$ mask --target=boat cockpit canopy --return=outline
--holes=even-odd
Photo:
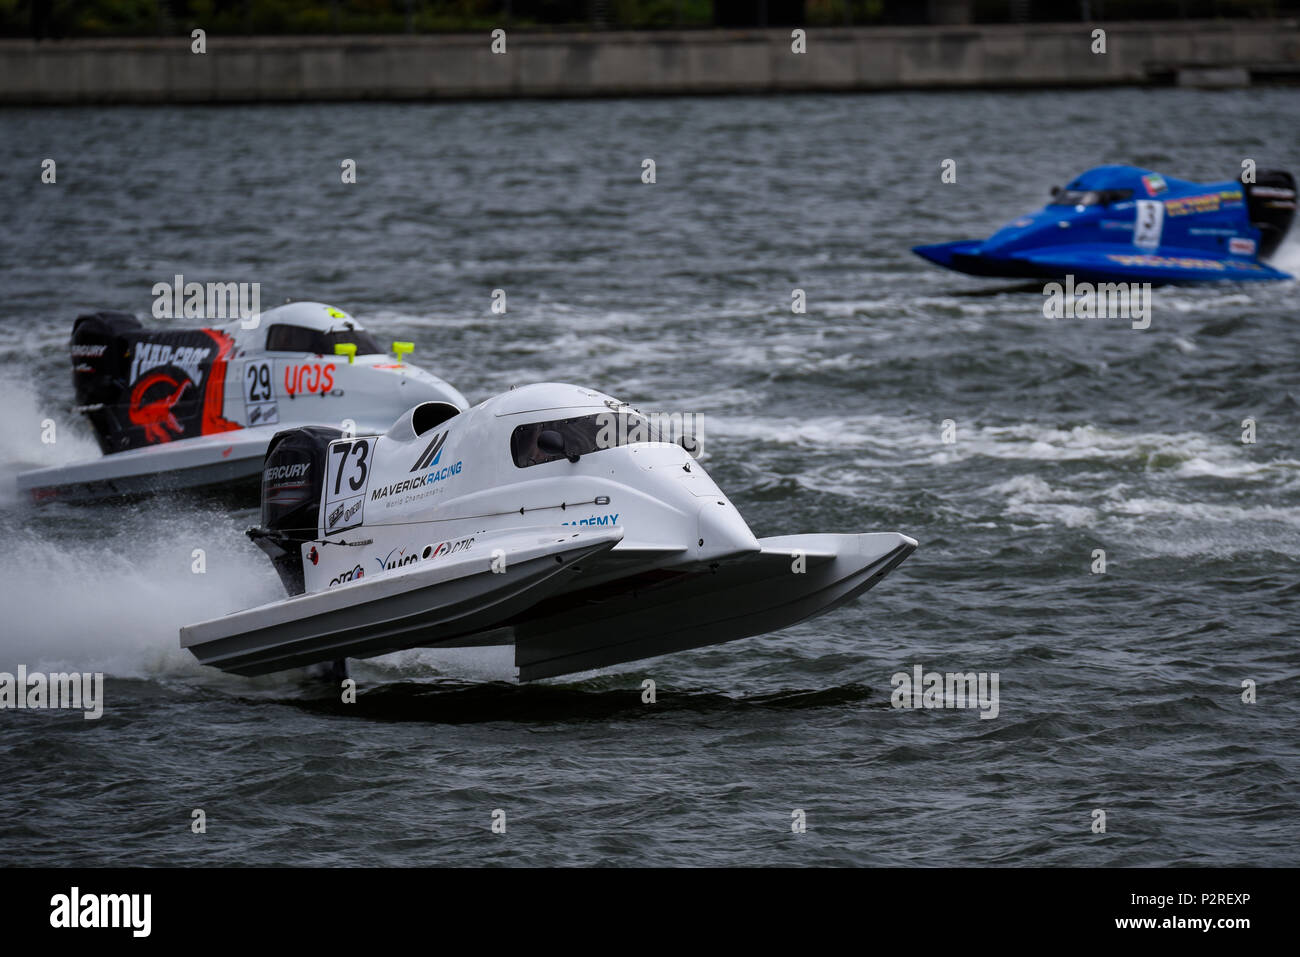
[[[265,347],[268,352],[308,353],[320,355],[334,355],[336,344],[355,344],[357,355],[385,354],[377,341],[366,331],[355,328],[349,323],[345,323],[345,328],[325,331],[284,323],[279,323],[268,326]]]

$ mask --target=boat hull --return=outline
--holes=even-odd
[[[722,562],[672,564],[611,582],[602,573],[628,560],[615,549],[624,536],[621,528],[576,531],[561,527],[512,531],[485,541],[475,552],[434,564],[419,564],[182,628],[181,643],[203,663],[240,675],[256,675],[350,657],[369,657],[415,647],[446,648],[513,643],[521,681],[553,677],[725,642],[778,629],[832,609],[871,588],[913,552],[917,542],[899,534],[803,535],[759,540],[760,549]]]
[[[1258,261],[1209,256],[1202,251],[1173,249],[1156,252],[1122,251],[1102,246],[1068,246],[1004,255],[984,252],[984,242],[977,240],[962,241],[913,247],[913,251],[923,258],[938,265],[973,276],[1051,280],[1062,280],[1071,275],[1077,281],[1102,282],[1146,282],[1163,285],[1192,284],[1225,280],[1242,281],[1285,280],[1293,278],[1288,274]]]

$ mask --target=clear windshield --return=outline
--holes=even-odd
[[[384,354],[384,351],[370,334],[360,329],[349,329],[324,332],[300,326],[285,324],[274,324],[267,329],[266,351],[277,352],[312,353],[322,355],[335,355],[335,344],[350,343],[356,345],[356,355]]]
[[[1057,190],[1053,195],[1050,206],[1080,206],[1109,205],[1129,198],[1132,194],[1132,190],[1070,190]]]
[[[564,458],[566,454],[584,455],[609,448],[643,442],[658,442],[662,440],[651,423],[642,416],[626,413],[603,412],[592,415],[564,419],[530,423],[518,426],[511,435],[511,455],[517,467],[523,468]],[[540,435],[545,431],[557,432],[564,441],[565,453],[546,453],[537,446]]]

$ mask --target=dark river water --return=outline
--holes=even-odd
[[[104,671],[105,715],[0,710],[0,864],[1300,865],[1300,325],[1296,282],[1155,290],[1149,330],[1118,320],[1044,319],[1042,290],[949,274],[912,256],[911,244],[984,236],[1093,164],[1125,161],[1189,179],[1230,179],[1247,159],[1300,172],[1300,100],[1294,91],[1118,91],[390,105],[0,110],[0,517],[0,671]],[[115,307],[149,318],[152,285],[179,273],[192,280],[261,282],[263,303],[321,299],[347,309],[477,401],[511,385],[552,379],[590,385],[651,409],[703,414],[710,471],[759,534],[897,530],[919,539],[919,550],[870,594],[824,617],[766,636],[538,684],[517,684],[509,650],[414,651],[353,665],[361,696],[354,706],[298,674],[248,680],[201,668],[177,643],[180,625],[279,597],[271,566],[240,532],[255,521],[255,504],[195,499],[37,510],[16,499],[15,472],[98,454],[72,405],[66,338],[79,311]],[[1000,713],[891,708],[891,676],[914,668],[1000,675]],[[1300,269],[1294,236],[1274,262]],[[358,183],[340,184],[342,159],[357,160]],[[45,417],[61,424],[56,445],[39,440]],[[956,159],[958,183],[940,184],[940,162]],[[57,160],[57,185],[39,183],[45,157]],[[207,550],[207,574],[190,572],[195,547]],[[658,682],[657,704],[641,703],[643,679]],[[656,160],[656,184],[640,182],[644,158]],[[790,312],[793,289],[806,291],[807,313]],[[506,315],[490,311],[495,288],[508,294]],[[191,834],[191,812],[202,808],[208,832]],[[1257,442],[1241,442],[1245,418],[1256,420]],[[807,833],[792,833],[793,811],[806,812]]]

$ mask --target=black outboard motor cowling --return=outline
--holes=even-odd
[[[123,433],[130,425],[125,415],[126,397],[129,390],[129,369],[134,339],[130,334],[140,332],[143,325],[129,313],[108,311],[80,315],[75,321],[69,344],[73,370],[73,383],[77,404],[90,420],[102,450],[106,455],[120,450],[114,437]]]
[[[249,530],[247,534],[270,558],[289,595],[302,594],[305,588],[301,544],[316,539],[319,525],[319,505],[326,471],[329,443],[344,436],[342,430],[321,426],[307,426],[279,432],[270,440],[264,461],[261,491],[261,527]]]
[[[102,311],[78,316],[69,342],[78,407],[90,420],[103,453],[110,454],[240,428],[242,424],[224,419],[222,400],[229,359],[236,343],[230,334],[216,329],[145,329],[132,315],[120,312]]]
[[[1257,256],[1262,259],[1271,256],[1278,248],[1288,232],[1296,212],[1296,184],[1293,175],[1287,171],[1259,169],[1256,174],[1256,182],[1245,184],[1248,212],[1251,224],[1261,231]]]

